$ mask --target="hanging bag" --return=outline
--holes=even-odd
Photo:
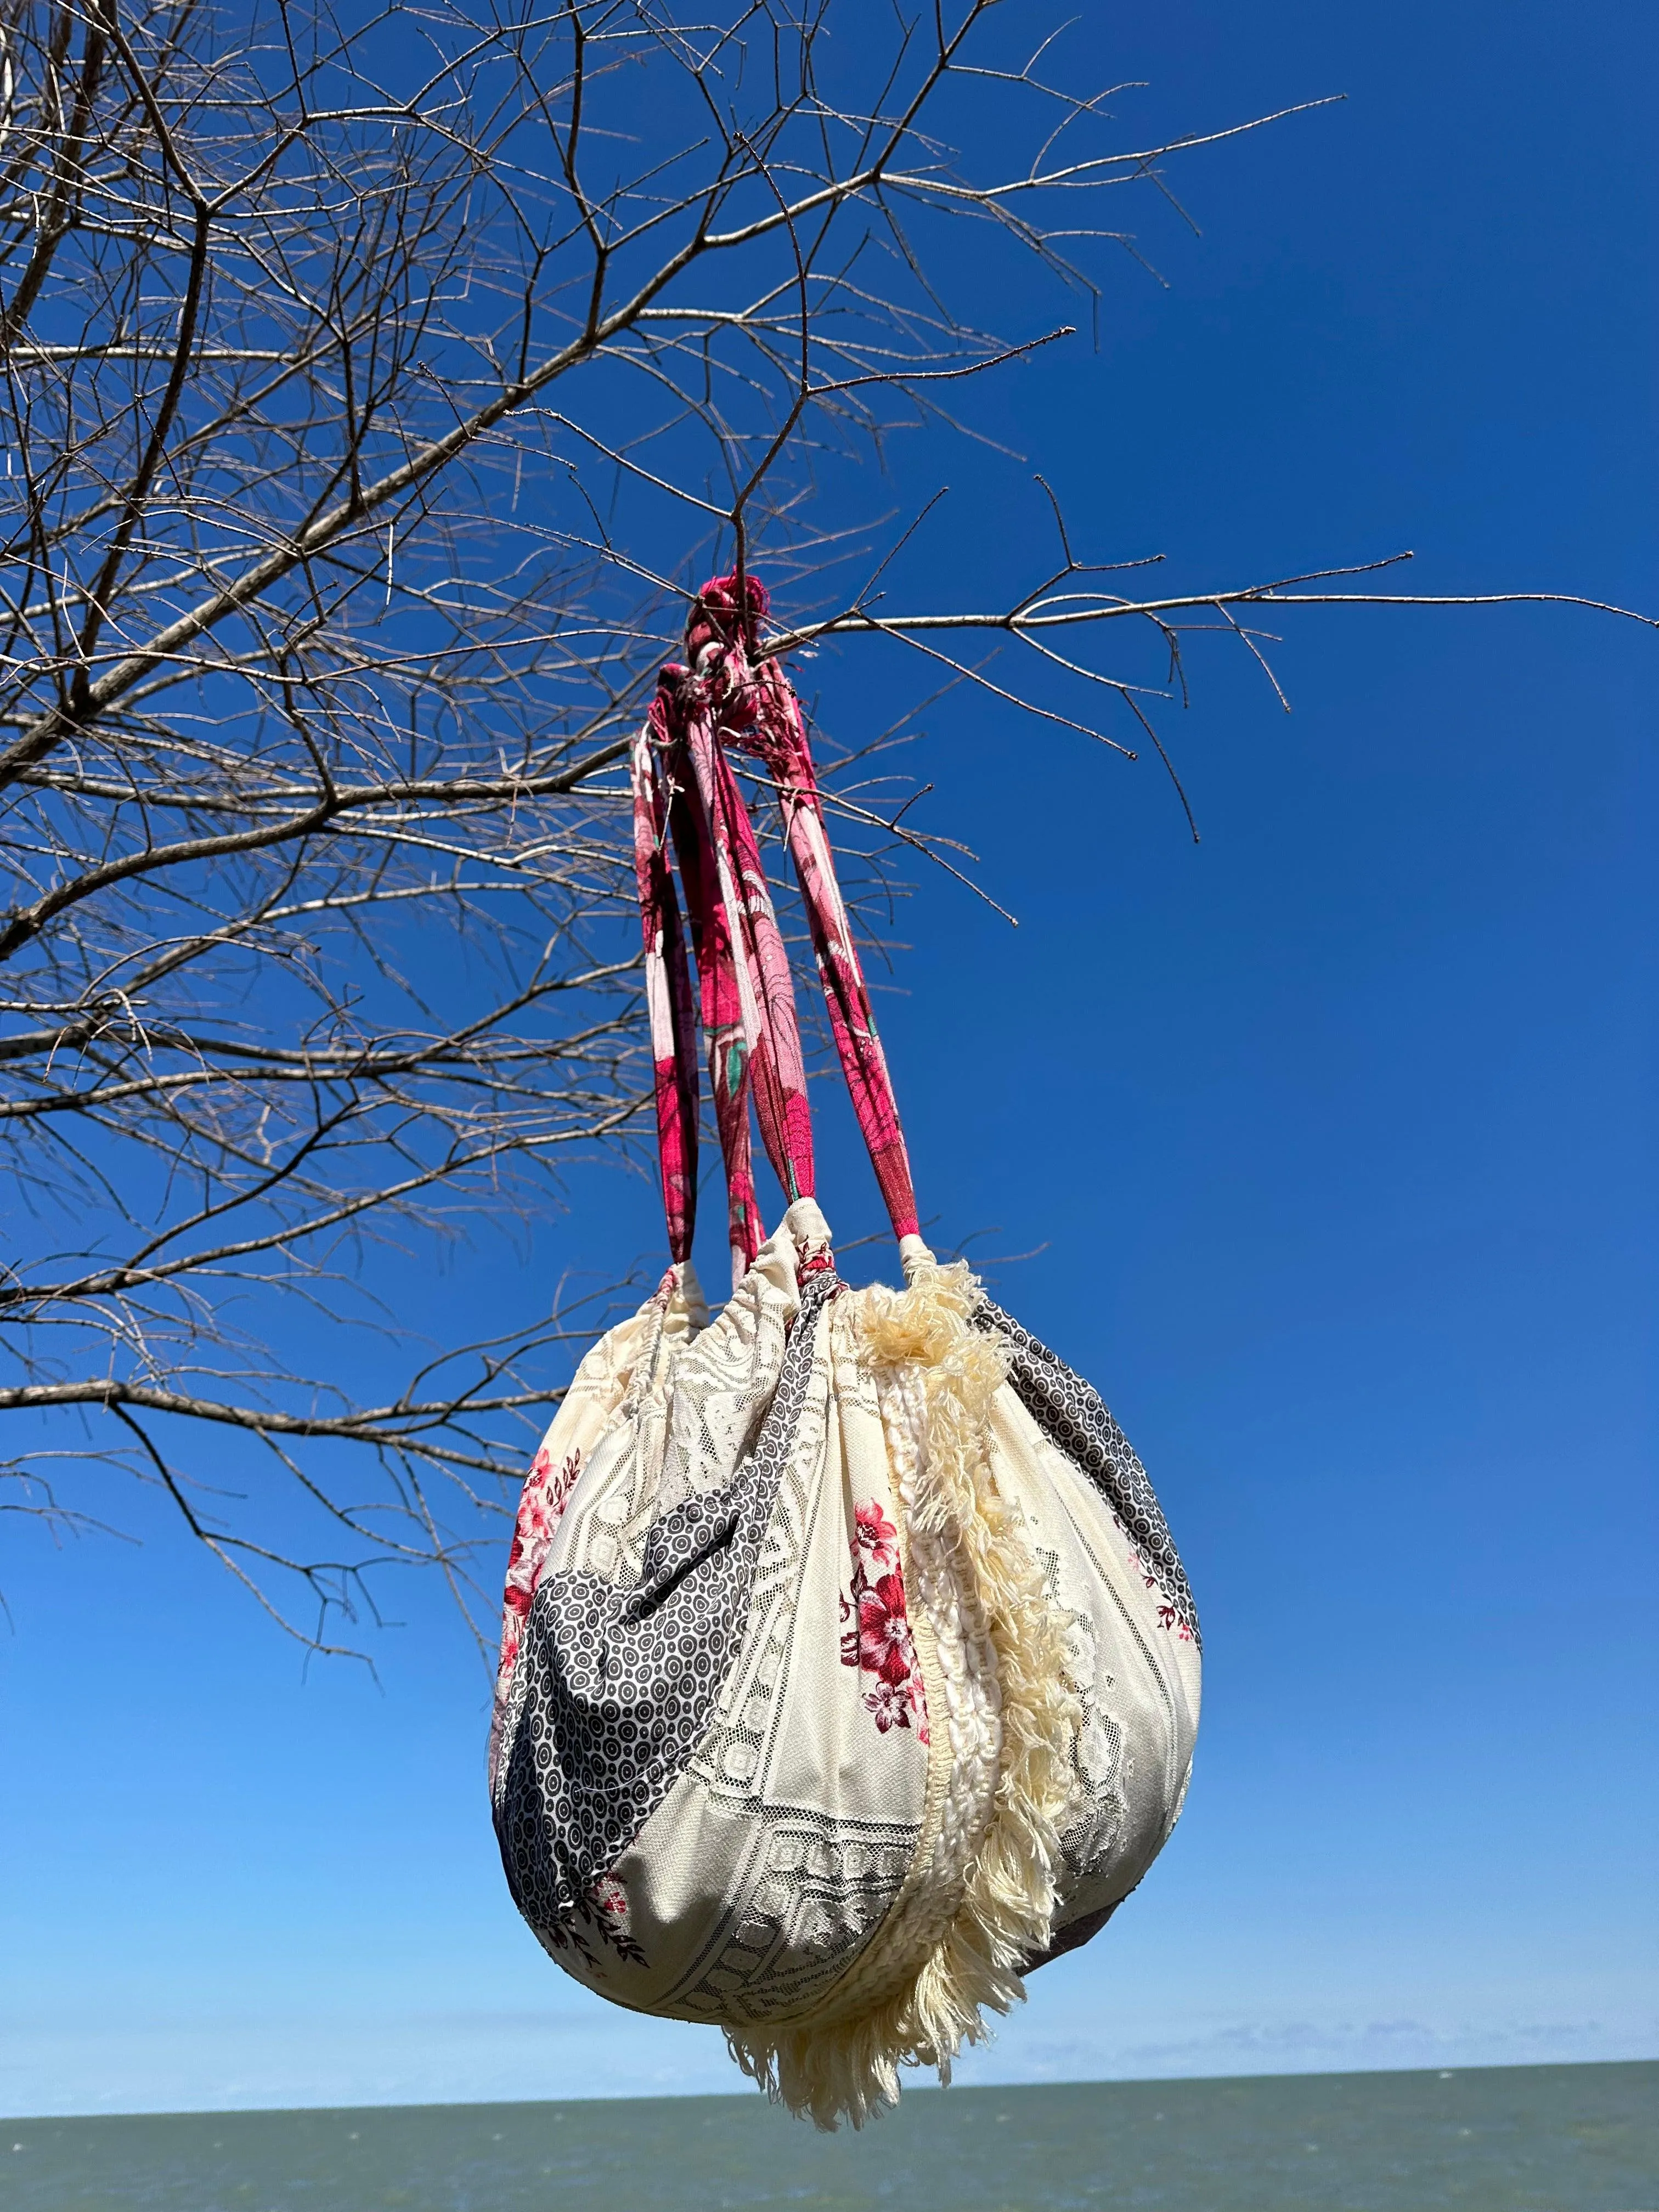
[[[939,2069],[1023,1993],[1023,1974],[1093,1936],[1146,1872],[1181,1810],[1199,1711],[1199,1630],[1186,1577],[1143,1468],[1095,1391],[989,1300],[963,1265],[939,1266],[920,1237],[906,1149],[830,847],[802,716],[781,666],[761,650],[763,590],[732,576],[706,586],[688,631],[688,665],[665,668],[633,760],[635,839],[670,1267],[654,1295],[584,1358],[526,1480],[511,1550],[489,1762],[494,1819],[513,1898],[545,1949],[584,1984],[635,2010],[720,2025],[740,2067],[792,2108],[829,2127],[896,2098],[902,2064]],[[731,754],[746,753],[776,790],[840,1060],[899,1244],[906,1288],[842,1285],[816,1197],[810,1115],[788,963]],[[690,1262],[696,1194],[699,1013],[726,1179],[732,1295],[711,1320]],[[749,1137],[751,1106],[787,1206],[772,1237],[762,1238]]]

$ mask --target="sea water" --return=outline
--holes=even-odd
[[[738,2207],[747,2212],[1060,2212],[1063,2207],[1120,2207],[1138,2212],[1659,2212],[1659,2063],[907,2092],[902,2106],[859,2134],[821,2135],[750,2096],[12,2121],[0,2124],[0,2201],[9,2212],[707,2212]]]

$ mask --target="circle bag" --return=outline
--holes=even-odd
[[[493,1814],[512,1896],[545,1949],[580,1982],[633,2010],[722,2026],[737,2063],[788,2106],[829,2127],[896,2098],[900,2064],[939,2069],[1023,1992],[1022,1974],[1092,1936],[1146,1872],[1176,1820],[1190,1769],[1200,1698],[1199,1628],[1187,1579],[1142,1466],[1094,1389],[988,1299],[964,1265],[939,1266],[921,1238],[903,1138],[829,844],[801,713],[781,668],[760,648],[764,590],[731,576],[706,586],[688,629],[688,665],[666,667],[633,757],[636,857],[671,1266],[653,1296],[584,1358],[526,1480],[508,1567],[490,1758]],[[842,1285],[816,1197],[805,1077],[787,961],[730,752],[737,749],[776,787],[841,1061],[899,1243],[907,1288]],[[726,1173],[734,1289],[711,1320],[692,1271],[700,1012]],[[789,1206],[763,1242],[749,1152],[750,1098]],[[695,1005],[670,848],[684,889],[700,1006]]]

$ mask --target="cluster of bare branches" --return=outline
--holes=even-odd
[[[337,1324],[393,1325],[396,1283],[465,1218],[545,1211],[564,1162],[629,1139],[646,1092],[619,761],[696,585],[718,560],[763,561],[796,611],[777,646],[885,629],[961,675],[959,631],[999,632],[1142,711],[1132,688],[1082,662],[1070,640],[1130,617],[1177,648],[1182,620],[1294,595],[1280,586],[1139,602],[1110,595],[1073,559],[1013,608],[904,617],[885,613],[876,582],[836,595],[853,544],[815,525],[808,492],[829,459],[941,418],[958,385],[1052,335],[983,330],[931,279],[930,225],[969,222],[1087,302],[1104,191],[1157,179],[1164,148],[1121,149],[1102,101],[1056,88],[981,0],[904,20],[855,0],[765,0],[697,20],[646,0],[329,8],[315,0],[9,0],[0,32],[0,337],[7,456],[0,490],[0,775],[6,910],[0,917],[0,1124],[14,1194],[0,1298],[0,1408],[13,1423],[0,1502],[61,1522],[106,1512],[112,1471],[163,1485],[197,1533],[301,1635],[324,1643],[374,1560],[434,1562],[465,1592],[468,1557],[517,1476],[585,1316],[536,1312],[521,1329],[355,1393],[364,1357]],[[950,148],[956,100],[975,103],[988,171]]]

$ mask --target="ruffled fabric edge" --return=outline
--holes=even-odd
[[[964,1263],[939,1267],[925,1251],[905,1254],[908,1286],[900,1292],[878,1285],[854,1295],[861,1352],[874,1371],[884,1403],[908,1428],[908,1540],[923,1547],[954,1583],[962,1620],[987,1632],[964,1637],[960,1624],[932,1620],[933,1642],[994,1654],[995,1684],[984,1686],[997,1717],[996,1773],[987,1818],[957,1824],[961,1864],[919,1867],[922,1887],[950,1898],[949,1919],[916,1958],[917,1911],[895,1911],[846,1989],[807,2021],[728,2029],[726,2039],[736,2063],[776,2100],[827,2130],[846,2118],[859,2128],[875,2109],[897,2101],[901,2066],[932,2066],[945,2082],[958,2051],[988,2035],[987,2013],[1004,2014],[1024,1996],[1022,1966],[1050,1946],[1060,1856],[1059,1834],[1073,1787],[1068,1747],[1081,1717],[1066,1682],[1064,1630],[1049,1607],[1021,1513],[998,1487],[991,1463],[989,1408],[1006,1375],[999,1344],[971,1324],[983,1293]],[[928,1680],[930,1708],[948,1706],[947,1685]]]

